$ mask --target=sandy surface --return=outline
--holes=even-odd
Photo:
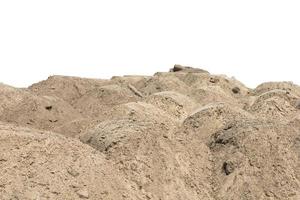
[[[27,88],[16,88],[0,83],[0,199],[6,200],[29,199],[36,200],[51,199],[142,200],[251,200],[300,199],[300,87],[290,82],[274,82],[264,83],[253,89],[248,88],[235,79],[211,74],[204,70],[176,65],[168,72],[159,72],[151,76],[134,76],[114,77],[109,80],[91,79],[61,76],[52,76]]]

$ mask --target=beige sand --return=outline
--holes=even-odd
[[[104,80],[59,76],[51,76],[46,80],[22,89],[0,84],[0,199],[38,200],[49,199],[142,200],[251,200],[300,199],[300,87],[290,82],[278,82],[264,83],[253,89],[248,88],[235,79],[211,74],[204,70],[177,65],[168,72],[159,72],[152,76],[134,76],[114,77],[110,80]]]

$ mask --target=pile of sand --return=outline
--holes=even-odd
[[[0,84],[0,199],[98,199],[159,200],[197,200],[202,199],[213,200],[300,199],[300,87],[290,82],[280,82],[264,83],[252,90],[233,78],[213,75],[204,70],[179,65],[175,65],[169,72],[159,72],[151,76],[120,76],[107,80],[60,76],[51,76],[46,80],[22,89]]]

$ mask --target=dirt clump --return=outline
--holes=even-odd
[[[176,63],[172,69],[170,69],[170,72],[184,72],[199,73],[208,73],[208,72],[202,69],[190,67],[188,66],[184,66],[177,64]]]
[[[23,89],[0,84],[0,171],[0,199],[66,199],[159,200],[195,200],[202,199],[213,200],[300,199],[300,87],[290,82],[272,82],[264,83],[252,90],[237,80],[223,75],[214,75],[204,70],[176,64],[169,72],[158,72],[151,76],[140,76],[136,75],[116,76],[108,80],[83,78],[66,76],[51,76],[45,80]]]

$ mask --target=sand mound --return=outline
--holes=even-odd
[[[203,87],[195,89],[193,91],[190,95],[191,98],[196,102],[203,106],[207,105],[213,102],[218,103],[226,102],[231,104],[234,106],[236,106],[240,104],[239,99],[237,99],[233,97],[225,92],[218,86],[206,86],[208,87]]]
[[[184,119],[189,113],[193,111],[193,110],[197,105],[196,103],[186,96],[179,93],[168,91],[164,92],[155,93],[147,98],[146,102],[150,103],[164,111],[173,117],[179,119]]]
[[[205,182],[207,175],[199,174],[200,169],[206,171],[208,151],[201,153],[202,157],[197,160],[198,163],[202,162],[204,163],[199,170],[188,166],[192,161],[188,159],[188,155],[184,152],[184,147],[172,139],[172,133],[176,123],[167,116],[164,111],[160,111],[150,105],[142,104],[129,105],[139,109],[132,109],[132,117],[115,120],[109,120],[102,122],[82,136],[81,140],[107,155],[125,175],[127,179],[135,183],[142,191],[147,193],[149,199],[197,199],[201,198],[210,199],[209,188]],[[151,114],[148,117],[141,115],[142,105],[144,105],[143,112]],[[202,145],[202,149],[208,149]],[[192,175],[195,172],[196,176]],[[198,188],[195,191],[194,187]]]
[[[76,101],[73,106],[77,109],[82,113],[89,116],[94,117],[98,117],[102,115],[104,113],[110,112],[111,108],[114,106],[134,101],[136,101],[141,98],[135,94],[129,88],[120,86],[121,85],[107,85],[89,91]]]
[[[138,198],[137,194],[132,194],[130,186],[122,177],[109,161],[106,160],[104,156],[91,148],[75,140],[65,138],[61,136],[45,132],[39,132],[32,129],[26,129],[0,124],[1,159],[0,163],[2,171],[0,181],[0,189],[1,199],[123,199],[127,199]]]
[[[286,126],[280,126],[271,123],[269,124],[254,120],[246,123],[239,123],[234,126],[222,130],[213,135],[211,143],[211,151],[213,155],[213,161],[214,165],[213,174],[214,191],[216,191],[216,199],[295,199],[299,199],[299,182],[296,171],[298,162],[297,154],[294,149],[290,147],[292,138],[296,135],[295,131]],[[290,132],[285,135],[284,132]]]
[[[156,93],[164,91],[173,91],[178,92],[183,94],[187,94],[185,93],[191,89],[183,82],[178,78],[175,76],[165,76],[161,73],[158,73],[151,77],[145,80],[140,81],[135,84],[136,88],[140,91],[146,96]]]
[[[110,84],[108,80],[93,79],[78,78],[76,77],[62,76],[50,76],[47,80],[34,84],[28,88],[34,93],[40,95],[52,96],[56,96],[72,104],[72,103],[83,95],[87,92],[95,88],[100,87],[106,84]]]
[[[200,88],[213,86],[217,86],[221,88],[224,92],[235,97],[239,97],[239,96],[248,94],[250,90],[240,82],[233,78],[229,78],[225,76],[220,76],[212,75],[208,73],[181,73],[181,74],[182,75],[176,76],[187,85],[188,85],[193,88]]]
[[[300,96],[300,86],[293,84],[295,83],[289,82],[268,82],[261,84],[255,88],[254,92],[256,95],[260,95],[269,91],[277,89],[282,90],[284,90],[288,92],[296,94],[298,96]]]
[[[120,84],[125,85],[123,84],[127,85],[130,84],[134,86],[139,82],[141,82],[145,81],[150,78],[152,77],[142,76],[126,75],[124,76],[115,76],[111,78],[111,82],[116,84]]]
[[[137,145],[139,140],[145,137],[152,132],[158,132],[162,129],[171,129],[174,125],[175,121],[162,110],[159,109],[150,104],[139,102],[137,103],[130,103],[126,104],[116,107],[116,109],[112,111],[112,115],[107,117],[109,119],[101,122],[84,133],[82,135],[80,138],[82,142],[89,144],[95,148],[103,152],[105,151],[107,152],[111,147],[115,146],[119,143],[123,145]],[[160,137],[168,133],[164,132],[159,132],[161,133]],[[135,151],[133,146],[129,146],[133,151]],[[119,149],[122,151],[122,148]]]
[[[200,108],[193,113],[185,119],[183,123],[181,128],[184,133],[179,132],[179,137],[186,136],[192,139],[192,138],[196,138],[202,140],[204,140],[211,136],[212,134],[221,129],[230,127],[234,124],[239,121],[246,121],[249,119],[254,118],[250,114],[243,110],[238,108],[231,108],[233,107],[224,103],[213,103]]]
[[[180,65],[176,65],[168,72],[159,72],[151,76],[120,76],[107,80],[101,80],[62,76],[53,76],[28,88],[20,89],[0,84],[0,171],[0,199],[54,199],[175,200],[197,200],[202,199],[213,200],[300,199],[300,87],[290,82],[277,82],[265,83],[252,90],[233,78],[213,75],[204,70]]]
[[[155,106],[151,104],[144,102],[131,102],[124,104],[120,105],[113,108],[110,114],[111,115],[107,117],[110,119],[124,119],[145,120],[156,121],[161,122],[168,121],[170,122],[175,120],[170,116],[162,110]]]
[[[282,122],[290,119],[293,115],[297,113],[298,110],[297,105],[298,97],[285,90],[274,89],[264,93],[258,96],[254,102],[250,107],[249,111],[256,114],[257,116],[261,116],[263,119],[266,115],[271,117],[267,120],[271,120],[275,119],[280,121],[278,122]]]
[[[1,96],[2,100],[1,103],[2,111],[0,114],[0,120],[6,122],[12,123],[24,126],[32,127],[44,130],[54,130],[58,127],[63,125],[70,121],[75,120],[81,118],[81,114],[70,105],[66,102],[57,97],[53,96],[37,96],[28,92],[24,90],[7,87],[1,87]],[[63,134],[69,130],[65,129],[60,131]]]
[[[2,84],[0,84],[0,109],[1,113],[14,106],[14,105],[19,103],[23,101],[27,96],[31,96],[30,93],[28,93],[21,89],[14,88],[10,86]]]

